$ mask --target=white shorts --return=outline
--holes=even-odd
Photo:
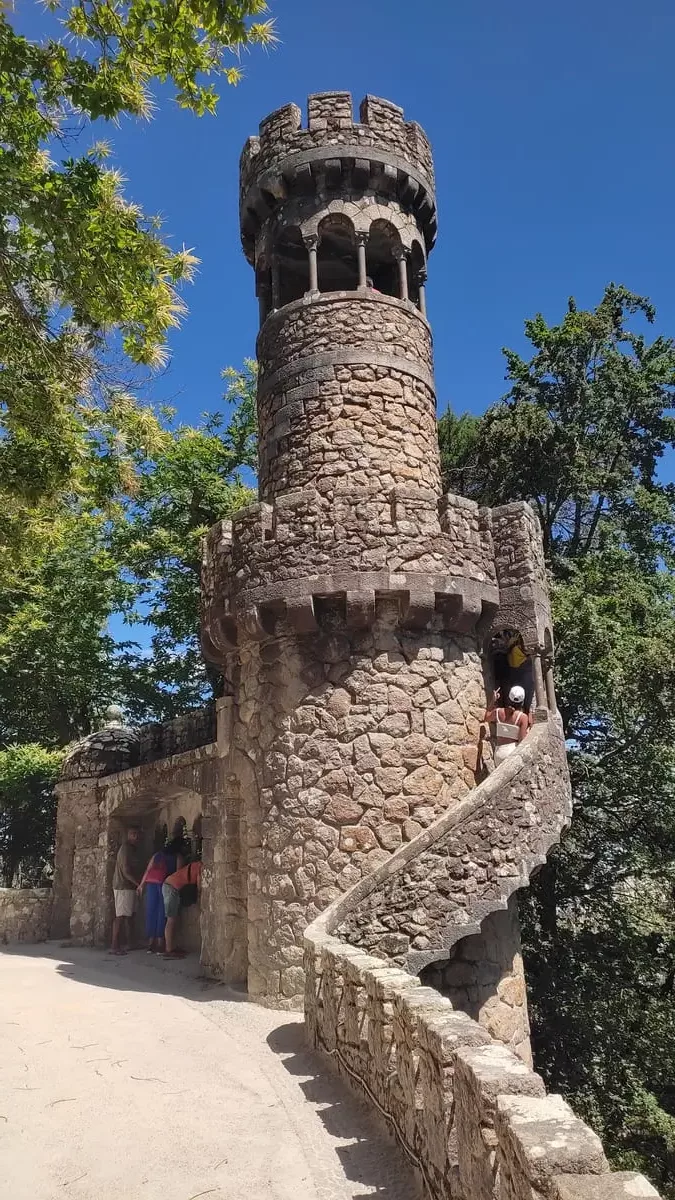
[[[132,917],[135,911],[137,895],[136,891],[131,889],[125,889],[123,890],[114,890],[115,915],[118,917]]]
[[[517,746],[517,742],[509,742],[499,744],[495,747],[494,758],[495,765],[498,765],[515,752]]]

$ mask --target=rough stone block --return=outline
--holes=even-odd
[[[632,1171],[595,1174],[560,1175],[553,1177],[551,1193],[555,1200],[658,1200],[659,1193],[643,1175]]]
[[[526,1193],[528,1186],[547,1196],[554,1193],[553,1177],[562,1174],[601,1174],[610,1170],[599,1138],[586,1124],[576,1117],[567,1103],[559,1096],[500,1095],[497,1099],[495,1126],[499,1147],[499,1167],[502,1178],[502,1200],[514,1200]]]

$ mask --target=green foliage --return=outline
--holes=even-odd
[[[56,804],[52,789],[60,768],[62,753],[50,751],[36,744],[22,744],[0,750],[0,876],[5,887],[13,886],[19,869],[23,885],[32,886],[42,881],[43,873],[52,857],[56,814]]]
[[[204,667],[199,644],[199,623],[201,538],[219,519],[227,519],[256,496],[242,478],[241,469],[252,469],[256,461],[255,393],[257,370],[254,360],[246,360],[241,372],[228,367],[223,373],[226,383],[225,401],[235,409],[227,425],[221,413],[207,414],[198,428],[181,426],[168,434],[153,455],[137,455],[137,490],[112,527],[110,546],[129,584],[137,614],[140,609],[143,623],[152,629],[152,655],[132,661],[125,701],[130,715],[139,718],[150,709],[156,717],[169,717],[202,700],[220,686],[220,677]],[[134,619],[128,603],[125,610]]]
[[[274,39],[271,22],[257,19],[266,11],[262,0],[196,0],[188,4],[151,0],[81,0],[73,4],[51,0],[49,7],[61,17],[70,36],[66,41],[31,42],[18,34],[0,10],[0,500],[3,505],[19,494],[31,503],[70,484],[82,452],[83,426],[91,425],[92,412],[107,413],[111,385],[119,375],[117,346],[122,348],[122,363],[156,367],[166,362],[166,338],[185,310],[177,288],[189,279],[197,261],[191,251],[171,249],[161,238],[158,221],[124,199],[120,173],[106,165],[111,149],[100,140],[79,156],[54,157],[66,142],[71,149],[98,118],[147,117],[152,110],[151,83],[173,81],[178,102],[199,114],[215,109],[217,96],[209,75],[236,82],[241,68],[227,60],[249,46],[270,45]]]
[[[661,336],[651,342],[632,326],[654,320],[652,305],[624,288],[610,285],[595,311],[579,311],[572,300],[561,324],[549,326],[540,315],[525,325],[534,353],[529,362],[506,350],[510,394],[480,419],[441,419],[444,476],[465,494],[489,505],[526,497],[540,516],[550,571],[557,647],[556,686],[568,743],[574,802],[572,827],[521,902],[535,1060],[551,1088],[562,1091],[601,1135],[616,1165],[644,1170],[666,1195],[675,1196],[674,1130],[675,1126],[675,1040],[672,1035],[675,965],[675,603],[672,572],[675,533],[674,488],[658,480],[657,465],[674,438],[675,343]]]
[[[62,746],[93,729],[109,702],[122,702],[133,720],[165,719],[203,701],[220,684],[217,675],[207,676],[198,646],[200,538],[210,526],[252,499],[240,473],[253,464],[255,452],[255,364],[248,361],[242,371],[227,370],[225,401],[234,407],[229,421],[219,412],[206,417],[198,427],[174,426],[171,412],[157,415],[118,395],[103,427],[98,419],[78,468],[76,494],[64,496],[58,505],[18,506],[4,517],[8,551],[0,563],[0,744],[37,740],[48,746]],[[130,632],[122,641],[111,633],[109,623],[114,614],[127,616]],[[140,623],[151,631],[151,647],[142,651],[134,637]]]
[[[474,491],[480,499],[482,493],[482,480],[477,476],[476,459],[480,443],[481,425],[480,418],[468,413],[457,416],[449,409],[438,420],[438,435],[443,471],[443,487],[446,492],[473,497]]]

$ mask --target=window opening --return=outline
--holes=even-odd
[[[324,292],[357,290],[358,284],[358,269],[356,243],[353,226],[347,218],[339,213],[326,218],[320,223],[318,231],[319,239],[317,254],[319,291]]]

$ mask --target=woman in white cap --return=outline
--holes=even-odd
[[[529,718],[523,710],[525,692],[522,686],[515,685],[510,688],[508,695],[508,705],[499,707],[499,691],[495,692],[493,706],[485,712],[484,721],[495,724],[495,736],[496,744],[494,756],[495,765],[498,765],[515,750],[517,744],[525,738],[529,729]]]

